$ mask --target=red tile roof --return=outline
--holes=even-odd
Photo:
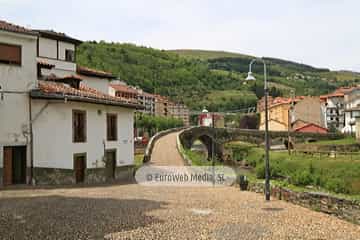
[[[292,99],[293,98],[276,97],[273,101],[269,103],[269,108],[270,108],[284,104],[289,104],[293,102],[296,103],[304,99],[306,97],[304,96],[297,96]]]
[[[316,128],[317,129],[323,130],[325,132],[329,131],[327,130],[329,129],[320,126],[314,123],[304,123],[304,124],[300,126],[293,130],[297,132],[298,132],[305,128],[312,127]]]
[[[7,21],[0,20],[0,30],[2,30],[12,32],[26,34],[34,35],[38,35],[38,33],[34,31],[21,26],[6,22]]]
[[[32,98],[58,99],[67,99],[70,101],[76,101],[94,103],[101,104],[114,105],[132,108],[142,108],[135,99],[127,99],[108,95],[97,90],[86,86],[81,83],[79,89],[74,88],[67,85],[63,83],[54,82],[50,81],[39,81],[39,89],[33,90],[31,93]]]
[[[113,73],[98,70],[89,68],[88,67],[78,66],[77,67],[77,73],[82,75],[91,76],[99,77],[104,78],[114,79],[116,77],[111,74]]]
[[[111,84],[110,85],[111,87],[115,89],[115,91],[118,91],[127,93],[138,94],[138,91],[135,89],[125,85]]]
[[[358,87],[342,87],[335,90],[335,91],[329,94],[320,96],[320,99],[326,99],[330,97],[343,97],[345,94],[350,92],[356,88]]]

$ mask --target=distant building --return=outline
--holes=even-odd
[[[324,128],[324,117],[321,110],[321,100],[317,97],[312,97],[298,96],[293,99],[289,98],[275,98],[269,101],[269,131],[287,131],[290,129],[295,129],[301,125],[308,124],[314,124]],[[263,107],[263,111],[260,112],[260,123],[259,130],[265,130],[265,111]]]
[[[360,87],[357,87],[344,94],[345,114],[345,125],[343,129],[342,130],[343,133],[351,133],[349,134],[355,133],[357,128],[356,123],[356,118],[360,116]]]
[[[306,123],[311,123],[317,125],[321,127],[325,127],[325,118],[324,114],[322,110],[322,104],[320,98],[317,96],[305,96],[307,97],[302,97],[302,99],[298,101],[295,102],[293,111],[290,114],[292,127],[294,123],[294,122],[300,120]]]
[[[137,93],[139,104],[143,106],[145,108],[139,111],[150,115],[154,115],[156,114],[155,112],[156,106],[155,95],[145,92],[141,89],[138,89],[137,87]]]
[[[213,121],[215,122],[214,125],[214,127],[219,128],[223,128],[225,124],[224,122],[224,118],[222,115],[214,113],[209,113],[207,109],[204,108],[198,118],[198,125],[201,126],[208,127],[212,127],[213,125]]]
[[[345,126],[345,101],[344,97],[347,93],[352,91],[354,87],[344,87],[336,90],[332,93],[325,95],[320,96],[321,101],[322,99],[323,109],[323,114],[325,118],[325,127],[328,128],[335,127],[337,130],[342,131]]]
[[[170,101],[168,102],[168,106],[169,112],[171,117],[182,120],[184,124],[184,126],[190,126],[189,111],[189,110],[186,105],[179,103],[175,103]]]
[[[132,100],[137,100],[139,104],[143,106],[142,110],[141,108],[136,111],[139,112],[151,115],[155,115],[155,95],[144,92],[142,89],[136,87],[130,86],[123,82],[119,82],[117,79],[116,81],[112,81],[109,90],[110,94],[127,99]]]
[[[168,102],[169,102],[167,98],[163,96],[159,95],[155,95],[155,114],[156,116],[160,116],[165,117],[170,116],[168,106]]]
[[[132,100],[137,100],[138,98],[138,91],[135,89],[126,85],[119,85],[111,84],[110,87],[114,89],[115,93],[115,96],[124,98]]]

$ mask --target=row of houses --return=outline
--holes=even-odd
[[[122,97],[131,100],[137,100],[144,108],[138,112],[155,116],[167,117],[171,117],[179,119],[183,121],[185,127],[190,125],[189,110],[187,106],[181,103],[177,103],[170,100],[166,97],[162,96],[158,94],[152,94],[148,93],[137,87],[129,86],[125,83],[118,80],[116,80],[111,83],[110,87],[111,87],[110,91],[115,93],[116,96]]]
[[[273,131],[289,131],[287,130],[306,132],[314,132],[325,133],[329,131],[330,129],[340,131],[344,133],[352,134],[356,132],[355,119],[360,116],[360,87],[342,87],[329,94],[320,96],[297,96],[292,98],[276,97],[277,98],[269,97],[269,129]],[[264,97],[258,101],[257,109],[260,114],[260,129],[264,131],[265,125]]]
[[[56,184],[101,182],[108,180],[122,180],[131,177],[134,164],[134,146],[133,139],[134,111],[139,110],[147,110],[145,104],[129,97],[116,94],[112,83],[115,77],[110,73],[76,65],[76,50],[81,41],[65,34],[47,30],[33,30],[0,20],[0,185],[23,184]]]

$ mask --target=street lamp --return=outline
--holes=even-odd
[[[252,70],[252,66],[256,61],[260,61],[263,63],[264,69],[264,87],[265,107],[265,198],[268,202],[270,199],[270,174],[269,153],[269,136],[268,115],[268,98],[269,92],[268,94],[267,77],[267,73],[265,60],[262,58],[255,58],[250,62],[249,66],[249,70],[247,78],[244,80],[249,81],[255,81],[256,79],[253,75]]]

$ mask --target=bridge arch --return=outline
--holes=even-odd
[[[192,127],[182,131],[179,136],[180,142],[184,148],[191,149],[192,145],[198,138],[206,146],[210,157],[212,153],[212,143],[214,140],[214,145],[215,147],[214,152],[219,159],[222,159],[223,155],[224,148],[224,144],[231,141],[243,141],[258,144],[264,144],[264,131],[244,129],[222,128],[200,127]],[[345,136],[341,134],[330,134],[308,133],[302,133],[294,132],[290,134],[295,142],[303,142],[307,139],[327,140],[332,139],[339,139]],[[288,137],[288,131],[270,131],[269,133],[271,141],[275,142],[276,141],[281,142]]]

